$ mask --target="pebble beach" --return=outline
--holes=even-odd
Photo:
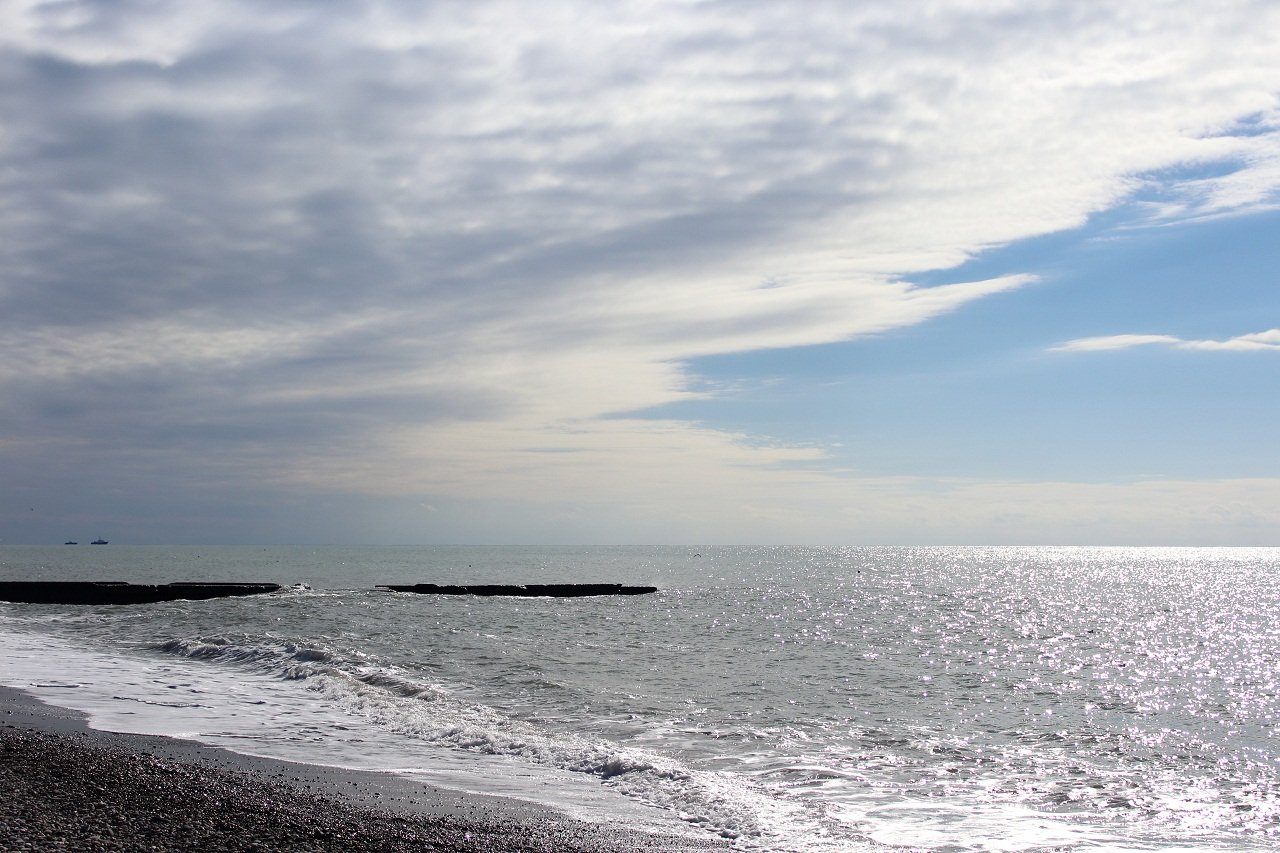
[[[432,788],[387,774],[359,772],[250,757],[172,738],[102,732],[89,728],[81,715],[41,703],[19,690],[0,689],[0,847],[6,851],[352,851],[455,851],[461,853],[622,853],[626,851],[685,851],[723,849],[721,843],[657,836],[573,820],[549,809],[500,798],[474,796]]]

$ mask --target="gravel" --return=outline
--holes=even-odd
[[[248,758],[182,741],[76,730],[75,720],[42,720],[27,709],[13,710],[11,700],[6,723],[0,724],[0,850],[7,851],[310,851],[456,851],[462,853],[607,853],[724,849],[718,842],[665,837],[571,820],[557,813],[500,800],[449,795],[379,774],[356,773]]]

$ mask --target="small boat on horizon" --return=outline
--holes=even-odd
[[[66,545],[78,545],[78,542],[73,540],[69,540],[63,543]]]
[[[109,544],[107,540],[99,538],[99,539],[94,540],[89,544],[96,545],[104,545]]]

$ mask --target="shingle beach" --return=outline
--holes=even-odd
[[[456,851],[460,853],[609,853],[724,849],[717,841],[662,837],[572,820],[548,809],[508,800],[443,791],[388,774],[349,771],[249,757],[183,740],[89,730],[81,715],[42,704],[19,690],[0,689],[0,851]]]

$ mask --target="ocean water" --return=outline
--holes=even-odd
[[[1271,850],[1280,838],[1280,549],[1060,548],[494,549],[490,548],[0,547],[0,579],[264,580],[303,585],[268,596],[116,607],[0,604],[0,681],[88,714],[98,727],[190,737],[239,751],[313,763],[390,770],[443,786],[541,801],[588,820],[622,820],[652,829],[729,837],[737,850],[782,853],[900,849],[950,851]],[[611,581],[657,585],[657,595],[574,599],[436,597],[375,590],[378,583]]]

